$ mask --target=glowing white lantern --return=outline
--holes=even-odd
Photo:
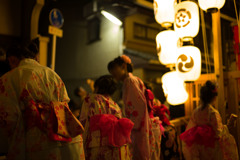
[[[225,3],[225,0],[198,0],[200,8],[205,11],[211,11],[209,12],[214,11],[212,12],[217,11],[223,7]]]
[[[177,50],[178,56],[176,66],[176,70],[178,74],[179,77],[185,81],[194,81],[198,79],[200,77],[201,73],[201,54],[200,50],[196,47],[192,46],[186,46],[179,48],[178,51]]]
[[[185,103],[188,99],[189,96],[185,88],[185,84],[183,80],[180,78],[179,77],[176,71],[171,71],[173,72],[169,72],[163,75],[162,79],[162,83],[164,92],[167,99],[167,102],[172,105],[177,105]]]
[[[164,27],[170,27],[174,22],[175,14],[174,9],[174,5],[176,0],[154,0],[154,9],[155,17],[156,21]]]
[[[170,64],[174,64],[176,63],[177,55],[177,46],[178,38],[175,32],[175,31],[170,30],[166,30],[159,33],[156,38],[157,47],[158,57],[159,55],[159,60],[162,64],[166,65]]]
[[[175,6],[175,20],[174,27],[176,32],[179,37],[184,39],[196,37],[199,31],[199,23],[200,25],[199,18],[199,12],[198,5],[194,2],[189,1],[185,1],[180,3]]]

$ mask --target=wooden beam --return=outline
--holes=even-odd
[[[226,120],[225,117],[225,107],[224,86],[224,77],[223,70],[222,53],[222,49],[221,30],[221,26],[220,11],[217,12],[212,14],[212,28],[213,36],[214,62],[215,73],[217,77],[218,89],[218,96],[216,108],[218,109],[222,117],[223,121],[224,124]]]

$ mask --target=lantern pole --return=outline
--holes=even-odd
[[[225,122],[225,105],[224,86],[224,77],[223,70],[222,53],[222,49],[221,30],[221,23],[220,14],[220,10],[217,11],[219,12],[213,13],[212,14],[212,23],[213,41],[213,45],[214,61],[214,65],[215,73],[217,77],[218,89],[218,96],[216,108],[218,109],[222,117],[223,121],[224,124]]]

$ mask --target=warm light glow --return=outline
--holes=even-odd
[[[192,46],[186,46],[182,47],[177,50],[178,56],[176,65],[176,69],[179,77],[185,81],[194,81],[198,79],[200,77],[201,73],[201,54],[200,50],[196,47]]]
[[[220,9],[224,6],[225,2],[225,0],[198,0],[200,8],[205,11],[207,11],[209,9]]]
[[[154,9],[155,17],[156,21],[164,27],[170,27],[174,21],[175,16],[174,9],[175,0],[154,0]]]
[[[159,55],[159,60],[162,64],[166,65],[170,64],[174,64],[176,63],[177,55],[177,46],[178,38],[175,32],[175,31],[170,30],[166,30],[159,33],[156,38],[157,47],[158,57]]]
[[[185,84],[183,80],[180,78],[178,76],[177,72],[173,71],[171,72],[169,72],[163,75],[162,80],[163,88],[165,95],[167,99],[167,102],[172,105],[177,105],[185,103],[188,99],[189,96],[185,88]]]
[[[199,21],[199,10],[198,5],[194,2],[189,1],[185,1],[180,3],[175,6],[175,20],[174,27],[177,34],[180,38],[187,38],[192,37],[190,38],[196,37],[199,31],[199,26],[200,22]]]
[[[108,12],[107,12],[103,10],[101,12],[102,16],[103,15],[109,20],[113,23],[120,26],[122,25],[122,22],[117,18]]]

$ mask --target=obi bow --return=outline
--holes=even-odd
[[[109,145],[113,146],[118,147],[122,146],[128,143],[131,143],[131,139],[130,137],[131,133],[134,123],[129,119],[125,118],[117,119],[114,115],[108,114],[103,114],[101,115],[95,115],[90,118],[90,130],[91,132],[95,131],[100,130],[101,136],[101,138],[106,137],[108,137],[108,141]]]
[[[77,136],[82,133],[83,133],[84,129],[80,122],[77,120],[70,110],[67,103],[65,102],[52,102],[49,104],[37,102],[31,100],[27,106],[24,113],[26,128],[28,130],[34,127],[38,127],[39,129],[47,134],[50,140],[57,141],[63,141],[68,142],[72,140],[72,138]]]

